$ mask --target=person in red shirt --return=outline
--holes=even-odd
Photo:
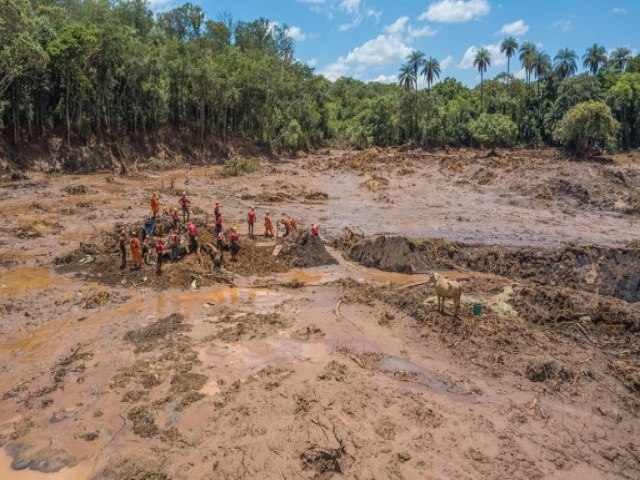
[[[197,249],[196,231],[196,227],[191,221],[188,226],[188,230],[190,242],[190,253],[195,253]]]
[[[248,228],[248,232],[250,237],[253,238],[254,234],[254,226],[256,218],[255,207],[251,207],[250,211],[249,211],[247,216]]]
[[[171,214],[171,216],[173,224],[173,228],[177,231],[179,227],[179,216],[177,208],[174,208]]]
[[[164,252],[164,242],[159,237],[156,242],[155,247],[157,258],[156,273],[157,275],[161,275],[162,259]]]
[[[239,235],[238,235],[236,227],[232,227],[232,232],[230,238],[230,245],[231,259],[232,261],[236,261],[236,257],[238,252],[240,248],[239,243]]]
[[[218,214],[216,218],[216,223],[215,232],[216,236],[220,234],[221,233],[223,229],[222,222],[222,215],[219,211]]]
[[[221,205],[217,202],[215,204],[214,210],[214,214],[216,221],[221,213],[220,210]]]
[[[265,232],[264,236],[267,237],[273,237],[274,235],[273,230],[273,226],[271,218],[269,212],[267,212],[264,220]]]
[[[123,270],[126,266],[126,235],[124,230],[121,230],[120,234],[118,238],[118,246],[120,251],[121,259],[120,269]]]
[[[186,196],[186,192],[183,192],[181,197],[179,200],[179,202],[182,207],[183,220],[183,224],[186,224],[186,220],[190,220],[190,213],[189,206],[191,202]]]
[[[311,232],[313,236],[318,237],[319,235],[319,228],[317,224],[313,224],[312,227]]]

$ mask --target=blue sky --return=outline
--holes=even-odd
[[[405,56],[413,49],[419,49],[441,61],[442,77],[452,76],[472,86],[480,79],[470,63],[475,49],[484,46],[493,53],[493,62],[487,78],[506,70],[506,60],[499,53],[499,43],[506,36],[512,35],[522,41],[533,41],[553,57],[560,48],[569,47],[582,56],[586,48],[595,42],[602,44],[609,50],[621,46],[629,47],[637,54],[640,47],[640,0],[501,0],[193,0],[204,9],[208,18],[216,18],[220,12],[229,12],[235,20],[251,20],[261,17],[289,26],[291,35],[296,41],[296,57],[330,79],[345,75],[365,80],[394,81]],[[179,4],[166,0],[149,0],[156,9],[166,9]],[[512,60],[512,72],[521,74],[519,62]]]

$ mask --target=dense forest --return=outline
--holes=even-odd
[[[4,0],[0,5],[0,127],[4,141],[16,147],[57,135],[67,147],[118,138],[134,142],[152,142],[162,130],[190,136],[197,143],[231,136],[261,140],[276,149],[293,151],[329,143],[358,147],[412,144],[430,147],[563,144],[584,155],[601,148],[622,149],[640,147],[640,56],[633,57],[624,47],[608,53],[596,43],[581,57],[567,47],[552,58],[533,44],[506,39],[501,49],[509,61],[507,71],[490,80],[483,77],[492,60],[490,53],[482,48],[474,58],[482,83],[471,89],[452,78],[440,79],[439,63],[416,50],[401,67],[397,85],[368,83],[344,77],[332,83],[295,59],[293,42],[286,27],[265,20],[237,21],[227,14],[210,21],[200,7],[189,4],[155,15],[144,0]],[[512,72],[518,59],[526,73],[524,80],[516,79]],[[418,88],[418,79],[424,77],[427,88]],[[586,72],[576,75],[581,65]]]

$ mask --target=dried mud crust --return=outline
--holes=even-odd
[[[263,338],[267,336],[272,335],[289,326],[291,322],[277,313],[261,314],[249,312],[251,313],[225,314],[219,321],[223,326],[221,331],[211,337],[225,342],[237,342],[241,340],[248,340],[256,338]]]
[[[326,192],[308,189],[303,186],[299,186],[277,180],[274,185],[268,187],[262,183],[262,190],[258,193],[248,190],[241,194],[241,200],[249,200],[255,203],[264,204],[268,204],[288,202],[317,203],[327,200],[329,196]]]
[[[378,236],[364,239],[350,247],[346,255],[351,260],[367,266],[389,271],[412,273],[428,269],[464,269],[503,276],[508,278],[529,280],[544,284],[563,286],[616,297],[631,302],[640,301],[640,249],[636,244],[620,248],[596,246],[569,246],[553,249],[527,247],[519,248],[467,244],[439,239],[413,240],[397,236]]]

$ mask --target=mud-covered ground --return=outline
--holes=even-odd
[[[0,206],[0,479],[239,479],[243,478],[474,479],[640,479],[640,336],[639,217],[639,156],[587,162],[572,161],[553,150],[501,152],[497,158],[475,151],[421,151],[369,150],[362,152],[326,151],[304,158],[263,163],[255,174],[225,178],[220,167],[184,169],[161,173],[143,171],[123,178],[106,174],[71,177],[29,172],[24,180],[2,180]],[[239,260],[217,268],[206,253],[163,264],[163,276],[155,276],[154,265],[120,271],[114,231],[138,229],[149,212],[149,196],[157,190],[162,208],[175,205],[183,189],[190,196],[201,243],[212,243],[212,203],[221,202],[225,227],[237,225],[241,235]],[[302,233],[287,239],[247,239],[244,218],[252,203],[258,210],[259,235],[266,210],[276,221],[284,213],[296,217]],[[462,285],[461,316],[453,319],[451,302],[437,314],[434,286],[424,283],[435,269]],[[317,222],[328,249],[304,234]],[[470,313],[481,302],[482,315]]]

